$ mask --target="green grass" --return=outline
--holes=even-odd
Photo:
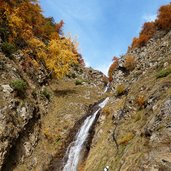
[[[14,90],[17,94],[17,96],[19,96],[23,98],[24,98],[26,90],[27,90],[27,83],[24,81],[20,79],[16,79],[18,80],[13,80],[10,84],[10,85]]]
[[[159,79],[157,78],[162,78],[168,76],[170,73],[171,75],[171,67],[168,67],[168,68],[161,70],[156,74],[156,78]]]

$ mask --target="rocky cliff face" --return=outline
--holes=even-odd
[[[133,71],[125,73],[118,69],[113,72],[113,88],[114,92],[111,92],[110,102],[105,108],[96,127],[96,131],[88,158],[85,163],[85,171],[93,171],[102,170],[107,165],[109,165],[111,171],[117,171],[164,171],[171,170],[171,158],[170,149],[171,133],[170,129],[171,113],[171,44],[171,32],[158,32],[153,39],[148,42],[146,46],[129,51],[126,55],[122,56],[119,66],[123,67],[125,56],[130,55],[134,56],[136,60],[136,66]],[[121,84],[125,87],[123,92],[118,95],[117,88]]]
[[[103,91],[103,85],[102,80],[103,74],[92,69],[78,66],[72,70],[68,76],[61,80],[56,80],[51,78],[43,64],[40,64],[37,68],[25,62],[25,58],[22,52],[18,52],[10,59],[0,52],[0,130],[0,170],[8,171],[13,170],[21,171],[32,170],[49,170],[49,165],[54,158],[63,156],[64,153],[70,141],[73,139],[74,131],[71,134],[71,128],[78,129],[77,127],[78,121],[85,116],[90,104],[97,102],[101,98]]]

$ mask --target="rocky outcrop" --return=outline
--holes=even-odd
[[[127,74],[126,74],[120,70],[119,69],[115,71],[114,72],[113,76],[114,84],[113,86],[117,87],[117,84],[121,84],[123,83],[127,85],[130,85],[132,82],[137,81],[139,80],[137,79],[141,79],[141,75],[143,75],[149,71],[154,71],[162,67],[165,68],[169,65],[169,57],[171,53],[171,47],[170,49],[171,39],[171,31],[169,32],[160,32],[156,33],[156,36],[152,38],[147,42],[146,46],[144,46],[140,48],[136,48],[132,50],[131,50],[126,54],[120,57],[119,67],[123,67],[124,65],[124,60],[127,55],[130,55],[135,57],[136,61],[136,66],[135,68],[127,78]]]
[[[27,131],[33,129],[34,125],[38,123],[40,116],[47,112],[47,109],[43,107],[46,102],[42,98],[38,89],[36,91],[37,97],[38,98],[34,99],[31,92],[36,88],[36,82],[32,82],[34,81],[28,78],[30,77],[25,77],[25,72],[19,72],[21,69],[20,62],[17,61],[15,62],[5,57],[1,52],[0,57],[1,61],[0,78],[1,82],[0,83],[0,94],[1,98],[0,103],[0,168],[3,170],[8,170],[13,160],[17,155],[21,157],[23,161],[25,155],[26,156],[31,155],[31,152],[38,141],[39,133],[38,129],[41,125],[37,125],[37,127],[29,136]],[[28,96],[21,98],[17,96],[14,89],[10,85],[13,80],[22,79],[24,78],[28,85],[28,89],[24,93]],[[15,151],[16,155],[12,153],[15,147],[21,150]],[[30,139],[27,143],[26,139]],[[23,142],[20,145],[19,142]]]
[[[90,68],[85,68],[81,66],[78,66],[72,70],[68,76],[60,80],[52,79],[51,74],[42,63],[37,63],[26,56],[21,51],[17,51],[10,59],[0,52],[0,96],[2,97],[0,100],[0,170],[4,171],[17,170],[40,170],[48,169],[49,165],[60,152],[63,151],[60,155],[64,154],[67,146],[68,136],[75,124],[84,116],[88,109],[90,104],[92,104],[102,98],[103,90],[104,86],[101,80],[102,80],[103,74]],[[25,83],[27,87],[18,93],[18,87],[12,86],[12,81],[20,80],[19,84],[20,84]],[[81,85],[75,85],[78,79],[82,80]],[[78,127],[79,123],[75,125]],[[70,134],[73,135],[74,131]]]

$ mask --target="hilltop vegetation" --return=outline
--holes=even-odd
[[[160,8],[158,12],[157,19],[155,21],[149,22],[144,23],[144,24],[138,38],[134,38],[131,47],[128,49],[133,49],[137,47],[141,47],[145,45],[149,39],[153,37],[157,31],[161,30],[168,31],[171,29],[171,2],[170,4],[162,6]]]
[[[151,22],[145,22],[139,34],[139,37],[133,39],[132,43],[130,47],[128,47],[128,53],[136,48],[140,48],[146,45],[149,40],[155,36],[158,32],[163,31],[166,33],[170,31],[171,27],[171,2],[170,4],[159,7],[161,8],[158,10],[158,14],[156,20]],[[129,72],[133,70],[135,68],[136,64],[136,60],[134,56],[132,55],[126,55],[124,59],[124,63],[119,69],[125,72]],[[108,72],[109,82],[112,82],[113,78],[112,77],[113,72],[118,69],[119,65],[119,58],[117,57],[113,57],[113,62],[110,66]]]
[[[62,20],[57,24],[52,17],[48,18],[44,17],[42,13],[42,10],[39,5],[37,0],[12,0],[6,1],[0,0],[0,36],[2,40],[1,48],[4,53],[8,56],[12,58],[12,54],[16,51],[20,49],[24,54],[24,64],[27,65],[27,63],[34,66],[38,65],[43,62],[50,71],[55,77],[60,78],[64,76],[68,71],[72,64],[83,63],[81,56],[77,51],[78,44],[76,42],[72,41],[71,36],[67,38],[63,36],[62,28],[65,22]]]

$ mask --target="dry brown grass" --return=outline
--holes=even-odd
[[[118,140],[118,144],[121,145],[122,144],[126,144],[131,140],[133,139],[134,135],[132,132],[129,132],[123,136]]]
[[[143,95],[138,95],[136,99],[136,104],[141,108],[143,108],[145,104],[145,96]]]
[[[134,70],[134,69],[136,65],[136,61],[135,57],[131,55],[127,55],[125,58],[124,65],[125,68],[130,71]]]
[[[109,107],[105,107],[104,109],[103,107],[102,113],[106,116],[110,115],[111,113],[111,108]]]

